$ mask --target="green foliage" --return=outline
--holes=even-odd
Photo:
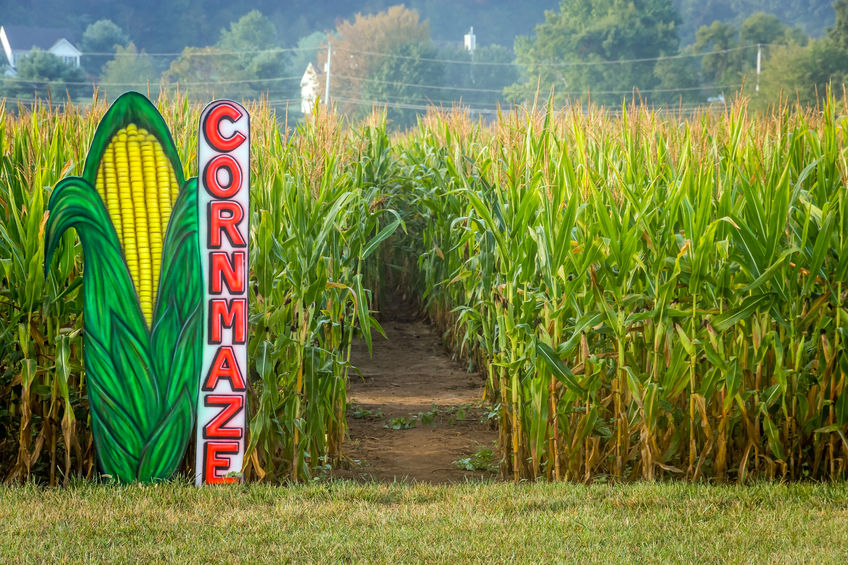
[[[694,53],[708,53],[701,58],[701,73],[703,81],[709,84],[738,86],[741,82],[746,63],[751,57],[753,51],[737,50],[740,45],[738,29],[730,24],[718,21],[714,21],[710,26],[701,27],[696,34],[696,40],[693,46]]]
[[[814,106],[821,102],[830,88],[838,95],[848,79],[848,52],[829,37],[813,40],[806,46],[795,44],[773,47],[769,58],[764,67],[761,79],[760,96],[755,100],[758,107],[777,103],[782,100],[796,101],[806,106]]]
[[[109,54],[115,52],[120,48],[126,48],[130,43],[130,39],[126,32],[109,19],[101,19],[88,26],[83,34],[79,47],[82,52],[87,54],[82,56],[81,61],[86,71],[95,75],[100,75],[104,65],[109,59]]]
[[[149,88],[153,93],[158,92],[158,81],[159,75],[151,58],[143,52],[138,51],[132,42],[126,48],[117,46],[115,58],[109,61],[104,65],[101,77],[101,90],[110,99],[114,99],[124,92],[131,90],[147,93]]]
[[[834,43],[843,49],[848,51],[848,0],[836,0],[833,5],[835,13],[835,21],[833,27],[829,28],[827,35]]]
[[[358,407],[354,407],[352,415],[355,419],[383,419],[382,409],[379,409],[375,412],[371,410]]]
[[[467,107],[494,110],[498,102],[503,101],[503,90],[519,79],[519,72],[512,49],[496,44],[476,48],[473,56],[462,47],[443,47],[439,53],[440,58],[468,62],[461,64],[452,63],[444,65],[444,76],[443,83],[447,87],[440,96],[444,107],[450,108],[452,103],[459,103]]]
[[[523,67],[528,80],[523,84],[517,84],[508,90],[509,97],[515,101],[532,100],[538,85],[545,95],[553,90],[556,102],[561,103],[570,100],[587,101],[591,89],[593,100],[617,104],[634,89],[651,90],[657,83],[653,61],[615,65],[615,60],[653,58],[677,52],[679,18],[671,0],[638,0],[632,3],[621,0],[603,0],[592,2],[584,2],[577,0],[561,0],[559,11],[546,12],[544,23],[538,25],[533,36],[519,38],[515,44],[516,59]]]
[[[460,469],[468,471],[478,471],[497,472],[498,466],[494,452],[488,448],[483,448],[468,456],[457,460],[453,463]]]
[[[414,125],[421,108],[438,96],[438,90],[415,85],[437,85],[441,83],[443,68],[441,64],[425,60],[437,58],[438,52],[435,47],[427,43],[407,43],[399,46],[392,55],[398,56],[383,57],[377,64],[363,87],[362,95],[365,100],[391,101],[400,107],[388,107],[387,114],[389,124],[394,127],[404,129]],[[360,114],[364,115],[371,111],[371,107],[365,106],[360,109]],[[411,107],[403,108],[404,103]]]
[[[416,427],[416,421],[414,418],[398,417],[394,417],[396,418],[391,418],[385,426],[386,427],[395,430],[404,430],[411,429]]]
[[[215,47],[186,47],[178,57],[172,61],[167,71],[163,73],[162,78],[163,84],[179,84],[181,88],[193,101],[210,100],[217,96],[222,97],[228,96],[237,98],[238,87],[231,84],[216,86],[218,82],[231,80],[231,74],[219,62],[226,57]]]
[[[34,49],[25,56],[16,59],[16,76],[4,77],[1,96],[30,98],[36,95],[45,98],[49,97],[55,100],[60,100],[69,96],[73,98],[81,95],[90,89],[87,79],[82,69],[68,64],[57,56],[39,49]]]
[[[675,0],[682,17],[681,37],[685,43],[691,43],[697,30],[704,26],[708,26],[714,21],[720,21],[738,26],[746,19],[759,12],[773,14],[781,21],[801,29],[804,35],[814,37],[821,36],[833,20],[834,15],[832,7],[833,0]]]
[[[299,39],[295,46],[298,50],[291,54],[286,72],[286,76],[302,76],[309,64],[317,65],[318,53],[320,48],[326,44],[327,36],[325,32],[316,31]]]
[[[756,71],[756,58],[759,45],[762,53],[762,69],[784,67],[788,62],[785,58],[786,49],[779,49],[778,46],[793,45],[802,46],[807,44],[808,38],[800,28],[791,28],[780,21],[775,15],[758,11],[743,21],[739,27],[726,22],[714,21],[711,25],[702,27],[697,31],[695,43],[686,50],[695,54],[704,53],[700,60],[699,76],[705,93],[721,90],[737,90],[745,83],[747,93],[754,94],[754,86],[757,82]],[[759,99],[753,106],[760,107],[764,99]],[[767,99],[774,101],[770,94]]]
[[[793,43],[803,44],[807,42],[807,35],[799,28],[792,28],[782,23],[778,17],[773,14],[762,12],[756,12],[742,22],[740,29],[740,38],[743,44],[763,44],[795,42]]]
[[[273,50],[279,47],[276,31],[272,22],[257,10],[253,10],[231,24],[229,28],[222,30],[220,39],[214,46],[200,48],[186,47],[178,58],[173,61],[164,77],[167,82],[187,83],[189,96],[197,100],[226,96],[233,98],[257,98],[263,94],[268,94],[272,97],[291,97],[299,81],[295,79],[281,80],[288,66],[287,54]]]
[[[216,45],[221,51],[235,53],[227,56],[225,60],[231,65],[235,78],[239,78],[240,74],[247,78],[260,78],[279,77],[287,64],[287,54],[282,52],[266,52],[279,46],[276,29],[271,21],[257,10],[252,10],[230,25],[229,29],[222,30],[220,38]],[[260,53],[251,53],[251,51],[267,51]]]
[[[688,57],[668,58],[657,61],[654,67],[654,74],[658,81],[655,87],[657,90],[650,95],[650,100],[668,104],[673,107],[679,103],[704,103],[707,93],[713,93],[714,89],[701,87],[702,81],[700,71],[700,61],[696,58]],[[688,50],[683,53],[689,54]]]

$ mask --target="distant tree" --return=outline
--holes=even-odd
[[[701,85],[699,72],[700,68],[698,58],[690,57],[682,57],[678,58],[669,58],[658,61],[654,67],[654,74],[658,81],[650,95],[650,100],[653,102],[666,104],[673,107],[680,104],[705,102],[707,96],[715,94],[709,90],[700,90]],[[684,50],[683,55],[690,55],[692,52],[691,47]]]
[[[713,21],[731,22],[736,18],[737,11],[733,4],[733,0],[675,0],[682,20],[680,28],[681,41],[686,45],[694,43],[696,31],[705,26],[709,26]]]
[[[202,100],[211,96],[254,97],[266,92],[272,94],[291,88],[296,80],[289,81],[275,80],[283,78],[288,62],[284,52],[279,51],[275,29],[271,21],[254,9],[221,32],[221,37],[214,47],[196,48],[186,48],[173,62],[163,78],[167,82],[180,84],[194,97]]]
[[[401,6],[393,6],[384,11],[369,15],[356,14],[354,21],[346,20],[339,23],[332,40],[333,54],[331,73],[331,96],[348,99],[337,104],[339,108],[348,113],[354,112],[365,103],[363,94],[376,68],[382,65],[384,70],[392,65],[383,60],[398,54],[401,47],[407,45],[417,45],[416,49],[423,48],[430,40],[429,27],[427,22],[419,22],[419,13]],[[327,60],[327,52],[322,50],[319,54],[319,70]]]
[[[484,109],[495,109],[496,105],[504,100],[503,93],[504,89],[519,80],[520,75],[513,51],[503,46],[494,44],[477,48],[472,56],[467,50],[460,46],[447,47],[440,50],[440,58],[455,61],[467,61],[467,63],[451,63],[445,64],[444,90],[441,98],[446,101],[444,106],[449,106],[451,102],[461,102],[463,106]]]
[[[715,20],[738,26],[746,19],[757,12],[773,13],[780,21],[799,27],[806,36],[816,37],[821,35],[833,21],[832,0],[674,0],[684,21],[681,27],[681,39],[688,44],[694,43],[694,36],[697,30],[704,26],[708,26]]]
[[[757,12],[744,20],[738,28],[730,23],[715,21],[709,26],[702,26],[696,34],[696,41],[691,47],[692,52],[705,54],[700,61],[700,73],[705,93],[710,93],[708,86],[716,86],[711,90],[737,90],[743,85],[747,94],[754,94],[757,80],[755,75],[758,45],[762,46],[762,62],[765,68],[776,64],[775,53],[780,53],[781,57],[791,57],[796,61],[800,60],[797,56],[800,52],[794,49],[773,51],[780,45],[789,45],[800,47],[807,44],[808,38],[800,28],[791,28],[780,21],[775,15],[762,12]]]
[[[131,6],[127,11],[124,19],[117,20],[125,25],[131,37],[135,39],[138,47],[153,52],[167,52],[178,51],[187,45],[207,44],[211,38],[216,37],[221,21],[218,17],[225,17],[236,7],[242,8],[238,3],[229,2],[225,6],[221,1],[203,0],[145,0],[141,2],[124,3],[116,2],[104,2],[110,11],[120,9],[123,3]]]
[[[220,81],[231,79],[231,75],[221,62],[223,57],[219,49],[215,47],[186,47],[179,56],[171,64],[169,68],[162,76],[163,84],[172,85],[179,90],[197,100],[206,100],[218,96],[230,95],[229,85],[215,85]]]
[[[318,54],[321,49],[326,46],[327,37],[326,33],[317,31],[299,38],[295,46],[297,50],[293,53],[289,59],[289,67],[285,74],[293,76],[302,75],[310,62],[317,67]]]
[[[653,71],[655,63],[651,60],[636,63],[616,64],[616,60],[635,59],[649,59],[677,53],[678,41],[677,27],[679,18],[671,0],[561,0],[559,11],[546,11],[545,22],[537,26],[532,37],[518,37],[515,46],[517,60],[525,70],[527,81],[509,88],[508,93],[513,100],[531,99],[540,83],[543,95],[555,89],[557,101],[589,99],[588,91],[593,91],[592,100],[616,105],[633,89],[650,90],[658,83]]]
[[[773,14],[762,12],[756,12],[747,18],[740,27],[740,39],[743,44],[766,44],[794,42],[803,45],[809,39],[802,29],[789,27]]]
[[[833,5],[835,13],[835,21],[833,27],[829,28],[827,32],[828,37],[837,45],[848,51],[848,0],[836,0]]]
[[[152,96],[158,91],[158,79],[159,75],[151,58],[143,51],[139,52],[134,44],[130,43],[126,48],[118,47],[114,58],[105,64],[101,77],[101,90],[108,98],[113,100],[123,92],[133,90],[147,94],[149,85]]]
[[[229,29],[222,30],[220,38],[216,46],[223,51],[239,53],[227,57],[234,68],[251,72],[258,72],[260,68],[269,73],[271,68],[280,71],[285,67],[287,55],[282,51],[271,51],[279,46],[276,30],[271,20],[264,16],[257,10],[252,10],[230,25]]]
[[[832,6],[833,0],[731,0],[732,9],[737,13],[732,23],[738,24],[757,12],[773,13],[779,20],[799,27],[806,36],[821,36],[827,25],[833,21],[833,11]]]
[[[87,27],[80,42],[80,47],[84,54],[81,61],[85,70],[94,75],[101,75],[103,64],[110,59],[110,54],[115,52],[118,47],[126,47],[130,41],[129,37],[122,29],[109,19],[101,19]]]
[[[90,91],[90,86],[82,69],[68,64],[55,55],[38,49],[34,49],[16,61],[16,76],[3,78],[2,96],[13,97],[24,97],[29,98],[35,96],[60,100],[68,96],[73,98],[81,96]]]
[[[734,26],[725,22],[715,21],[709,26],[703,26],[696,32],[696,40],[693,46],[693,53],[706,53],[701,59],[701,71],[703,83],[724,86],[732,85],[735,89],[742,81],[744,67],[744,58],[747,53],[740,49],[739,30]]]
[[[842,96],[843,86],[848,78],[848,53],[829,36],[811,41],[807,46],[792,44],[774,47],[770,59],[763,69],[759,96],[753,99],[758,107],[776,103],[781,100],[813,106],[823,98],[830,86],[837,95]]]
[[[363,88],[362,95],[365,100],[384,102],[388,104],[387,117],[392,127],[407,128],[415,124],[417,117],[422,111],[421,106],[425,106],[440,94],[438,88],[428,88],[428,86],[441,85],[443,70],[441,63],[425,60],[437,58],[438,50],[428,42],[421,43],[407,43],[400,46],[395,50],[396,57],[385,57],[374,68]],[[361,116],[371,111],[371,105],[362,105],[356,114]]]

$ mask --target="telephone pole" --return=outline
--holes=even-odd
[[[761,44],[758,44],[757,48],[758,47],[756,63],[756,83],[755,90],[757,94],[759,93],[760,81],[761,68],[762,48]]]
[[[331,67],[332,47],[331,42],[328,41],[328,48],[327,61],[325,65],[326,80],[325,87],[325,94],[324,105],[329,106],[330,91],[331,79]]]

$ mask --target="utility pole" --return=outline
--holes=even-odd
[[[475,82],[473,72],[474,53],[476,49],[476,37],[472,26],[467,34],[464,35],[464,47],[470,54],[471,62],[470,71],[470,75],[472,84],[476,83]]]
[[[760,80],[761,68],[762,48],[761,44],[758,44],[757,58],[756,63],[756,85],[755,90],[758,95],[759,92]]]
[[[331,79],[331,67],[332,47],[330,42],[328,40],[328,48],[327,61],[325,65],[326,80],[325,87],[325,94],[324,105],[329,106],[330,91]]]
[[[474,33],[473,26],[471,26],[468,33],[464,35],[464,47],[470,54],[470,61],[469,72],[471,84],[475,86],[476,82],[474,76],[474,53],[476,49],[476,37]],[[470,115],[473,119],[473,110],[471,110]]]

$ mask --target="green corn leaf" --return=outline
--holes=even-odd
[[[768,441],[769,448],[779,460],[785,460],[785,457],[780,437],[779,431],[768,413],[764,412],[763,425]]]
[[[729,310],[712,320],[711,324],[716,330],[721,332],[726,330],[740,321],[748,318],[755,312],[762,308],[770,306],[774,298],[773,293],[766,293],[745,298],[741,305],[735,308]]]
[[[361,253],[361,260],[364,260],[374,252],[384,240],[391,236],[402,223],[402,221],[395,211],[391,211],[395,216],[395,220],[384,227],[370,240]]]
[[[127,92],[116,99],[98,126],[87,156],[82,177],[93,186],[95,182],[97,171],[103,156],[114,134],[128,125],[134,123],[141,126],[158,139],[173,168],[178,185],[183,186],[185,180],[178,152],[169,129],[156,108],[142,94],[135,92]]]
[[[538,356],[543,359],[546,365],[556,377],[574,391],[585,392],[579,384],[570,370],[562,361],[553,349],[543,342],[537,340],[536,347],[536,351]]]

